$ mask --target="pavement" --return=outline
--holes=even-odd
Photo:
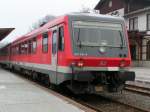
[[[30,83],[22,78],[8,71],[6,71],[0,68],[0,112],[85,112],[78,107],[72,104],[71,104],[64,100],[59,98],[52,94],[36,86],[32,83]]]

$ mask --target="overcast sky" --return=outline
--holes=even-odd
[[[0,27],[12,27],[16,28],[7,38],[5,41],[11,41],[15,39],[16,37],[24,34],[28,32],[33,23],[37,22],[38,20],[48,14],[51,14],[55,16],[63,15],[63,14],[71,12],[76,12],[80,11],[83,7],[87,7],[91,9],[93,9],[95,6],[99,1],[100,0],[1,0],[0,7]]]

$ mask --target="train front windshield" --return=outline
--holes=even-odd
[[[75,21],[72,23],[73,27],[73,36],[75,43],[79,44],[83,46],[98,46],[115,47],[124,47],[125,45],[124,32],[121,24],[117,23],[113,23],[99,22],[89,22],[79,21]]]

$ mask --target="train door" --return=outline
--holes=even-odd
[[[58,32],[57,27],[56,27],[52,29],[52,58],[51,63],[52,61],[51,65],[52,64],[53,73],[52,76],[52,80],[55,82],[52,82],[56,84],[57,82],[57,53],[58,47],[57,49],[58,44],[57,46],[58,40]]]

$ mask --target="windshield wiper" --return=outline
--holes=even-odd
[[[121,41],[120,48],[123,49],[123,36],[120,30],[119,32],[121,39]]]
[[[78,33],[78,37],[77,42],[79,42],[79,44],[78,44],[80,48],[82,47],[82,43],[80,39],[80,29],[79,27]]]

